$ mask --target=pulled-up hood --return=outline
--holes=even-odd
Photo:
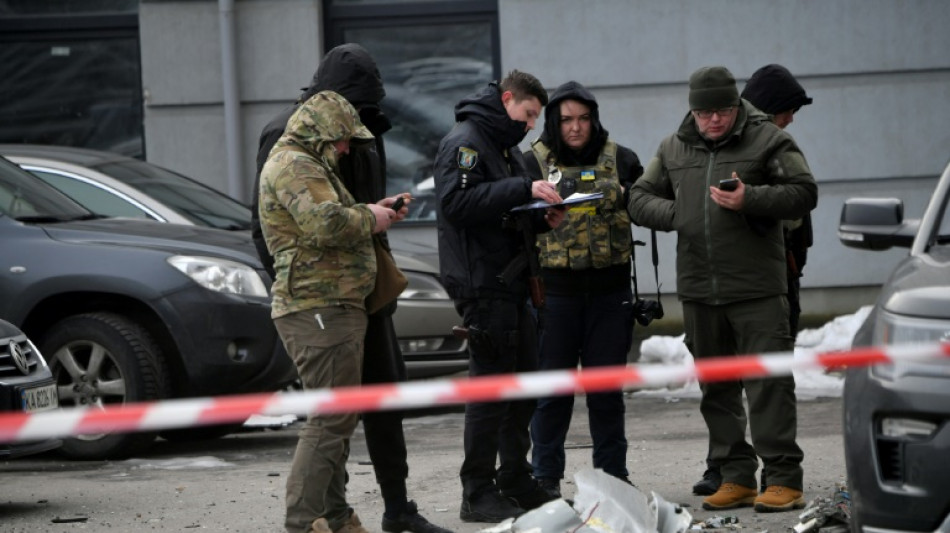
[[[296,146],[308,152],[330,168],[335,167],[338,155],[332,146],[335,142],[346,139],[374,139],[372,133],[363,125],[355,108],[339,94],[332,91],[321,91],[299,106],[290,118],[283,134],[275,145],[275,149],[284,146]]]

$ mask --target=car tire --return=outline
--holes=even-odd
[[[58,386],[59,398],[61,407],[100,407],[158,400],[165,396],[166,382],[159,348],[146,331],[134,322],[117,314],[101,312],[76,315],[65,319],[50,328],[41,342],[41,351],[46,357]],[[151,432],[87,435],[65,439],[59,452],[72,459],[93,460],[126,458],[147,449],[155,439],[157,433]]]

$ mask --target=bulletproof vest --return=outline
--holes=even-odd
[[[574,193],[603,193],[603,199],[571,207],[562,223],[556,228],[539,236],[538,241],[541,267],[550,268],[569,268],[577,270],[599,268],[628,263],[631,255],[631,223],[623,202],[623,194],[617,168],[617,144],[608,140],[601,152],[595,165],[578,167],[569,167],[557,165],[551,152],[539,139],[532,143],[532,150],[548,180],[556,185],[562,198]]]

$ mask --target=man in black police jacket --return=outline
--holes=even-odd
[[[530,180],[517,145],[533,127],[548,97],[541,83],[531,74],[513,71],[500,83],[490,83],[485,89],[460,101],[455,107],[456,127],[442,140],[434,165],[436,187],[441,278],[469,332],[471,377],[537,370],[537,324],[527,306],[529,272],[510,267],[521,257],[536,253],[533,247],[526,249],[524,231],[515,227],[515,219],[510,210],[535,198],[554,204],[561,201],[552,183]],[[535,407],[534,399],[503,402],[473,403],[466,405],[464,437],[464,460],[459,472],[464,492],[459,517],[466,522],[499,522],[551,499],[532,477],[527,455],[530,445],[528,426]],[[546,231],[560,223],[565,213],[560,209],[534,209],[526,219],[532,233]]]

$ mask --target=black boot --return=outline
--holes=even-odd
[[[451,531],[431,523],[422,516],[418,511],[417,505],[413,501],[409,501],[404,509],[399,516],[394,519],[389,518],[384,514],[382,518],[382,530],[386,532],[397,533],[401,533],[407,531],[413,533],[452,533]]]
[[[692,486],[692,490],[694,494],[708,496],[717,492],[722,482],[722,477],[718,466],[713,467],[711,466],[704,472],[701,480]]]
[[[518,506],[527,511],[539,507],[545,503],[558,498],[545,489],[539,483],[535,482],[529,490],[517,493],[512,493],[502,490],[502,494],[515,502]]]
[[[555,478],[537,478],[538,485],[545,491],[547,492],[551,499],[556,499],[561,498],[560,485],[559,480]]]
[[[504,496],[496,489],[493,488],[463,500],[460,509],[460,519],[465,522],[478,522],[497,523],[509,518],[514,518],[524,513],[524,509],[516,505],[511,499]]]

